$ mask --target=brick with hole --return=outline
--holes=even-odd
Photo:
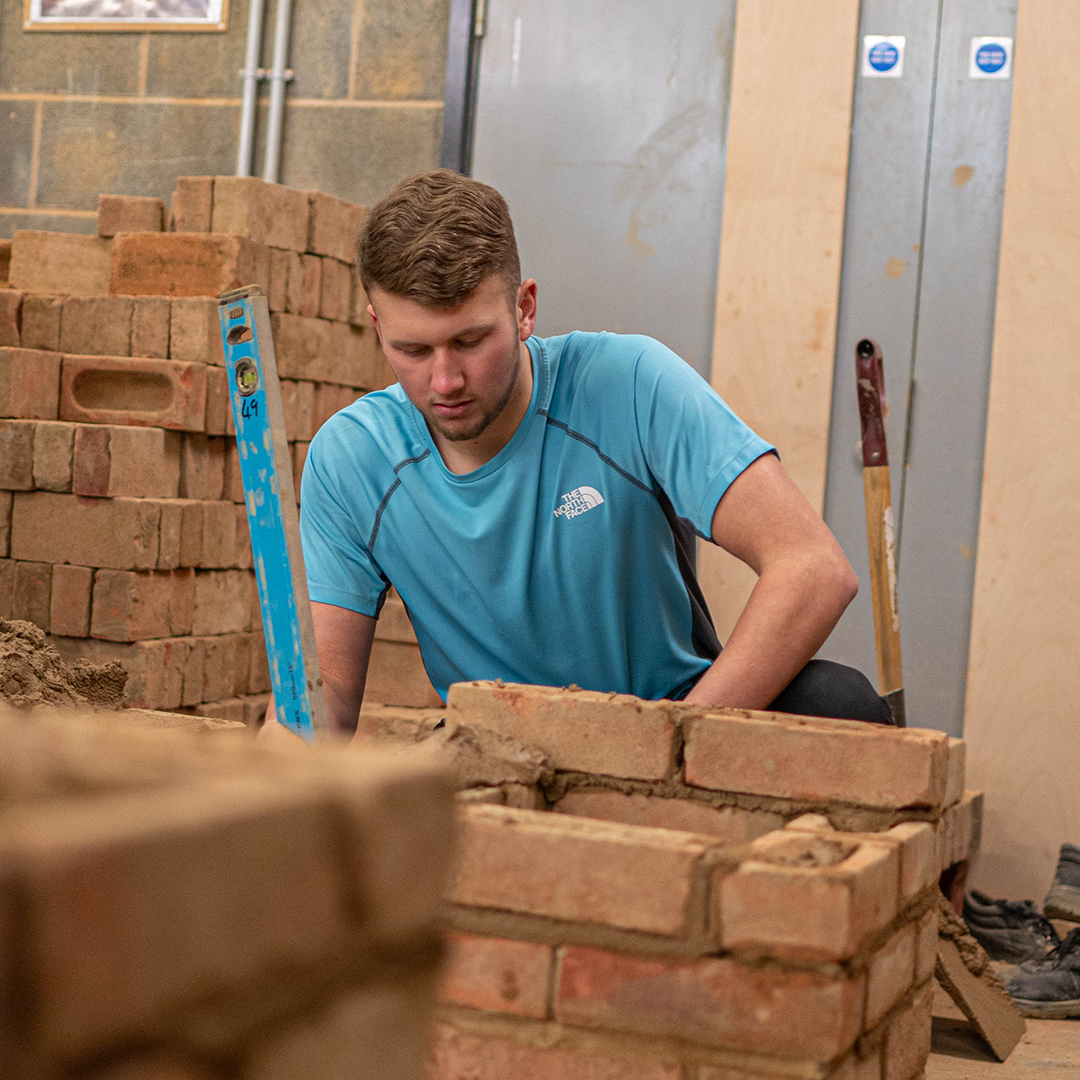
[[[90,630],[91,603],[94,569],[87,567],[60,564],[53,567],[50,606],[50,632],[55,635],[75,637],[88,637]]]
[[[252,177],[218,176],[214,178],[211,232],[240,234],[260,244],[298,251],[306,250],[308,227],[308,193]]]
[[[133,306],[130,354],[135,357],[163,359],[169,357],[169,348],[171,301],[166,297],[145,296],[133,298]]]
[[[75,429],[72,490],[77,495],[105,497],[120,496],[176,499],[178,492],[181,456],[181,436],[179,432],[162,429],[107,425],[80,425]]]
[[[99,570],[95,573],[91,619],[91,635],[95,638],[122,642],[178,636],[191,633],[194,601],[194,570],[186,569],[173,571],[146,571],[142,572]]]
[[[163,201],[155,197],[99,194],[98,201],[97,234],[103,238],[110,238],[121,232],[162,232],[166,222],[166,209]]]
[[[172,229],[177,232],[207,233],[211,231],[213,188],[213,177],[200,176],[198,177],[178,177],[176,189],[172,192],[171,207]]]
[[[111,268],[106,292],[123,295],[187,296],[215,297],[227,291],[258,282],[262,264],[269,265],[269,253],[245,236],[179,232],[169,233],[120,233],[111,241],[99,241],[112,244]]]
[[[24,293],[15,290],[0,288],[0,347],[18,347],[21,343],[21,316]]]
[[[41,350],[0,347],[0,417],[27,419],[56,420],[59,414],[61,359],[58,354]]]
[[[14,233],[9,279],[11,287],[27,292],[91,297],[108,295],[112,292],[127,293],[124,289],[109,290],[112,261],[112,241],[86,235],[35,230],[19,230]]]
[[[29,294],[24,298],[21,313],[21,344],[23,348],[52,351],[59,351],[60,330],[63,301],[62,297]]]
[[[199,364],[147,359],[65,355],[62,362],[60,392],[60,419],[77,422],[158,427],[182,431],[202,431],[205,427],[207,393],[206,366]]]

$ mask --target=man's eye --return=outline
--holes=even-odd
[[[460,340],[459,339],[458,346],[462,348],[473,348],[479,345],[483,338],[476,338],[478,339]]]

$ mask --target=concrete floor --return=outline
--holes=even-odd
[[[926,1080],[1067,1080],[1080,1080],[1080,1020],[1027,1020],[1027,1032],[1005,1063],[999,1063],[994,1059],[983,1041],[946,994],[938,987],[934,996],[932,1050],[925,1072]]]

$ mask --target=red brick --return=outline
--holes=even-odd
[[[691,721],[685,744],[686,782],[698,787],[812,801],[842,801],[866,806],[894,809],[912,806],[940,807],[945,791],[948,763],[948,737],[939,732],[917,729],[891,729],[849,721],[811,719],[774,714],[731,711]]]
[[[682,935],[691,931],[688,908],[694,877],[701,855],[710,847],[710,839],[691,834],[649,829],[498,806],[465,806],[460,812],[458,867],[449,895],[455,903],[614,926],[665,935]]]
[[[109,570],[98,570],[95,575],[91,619],[91,635],[96,638],[124,642],[153,638],[164,638],[191,633],[194,596],[194,570],[136,572]]]
[[[225,444],[225,455],[222,497],[236,503],[243,503],[245,499],[243,488],[241,464],[235,439],[229,438]]]
[[[26,295],[22,306],[21,343],[24,348],[42,350],[59,351],[61,315],[63,303],[60,297],[37,295]]]
[[[448,952],[441,977],[439,995],[441,1001],[466,1007],[541,1019],[546,1019],[548,1011],[548,997],[554,954],[552,946],[527,942],[451,933],[448,937]]]
[[[368,310],[369,299],[361,281],[358,270],[354,267],[350,270],[351,284],[351,291],[349,321],[358,327],[373,328],[374,323]]]
[[[281,378],[308,380],[366,389],[373,389],[386,384],[380,381],[383,375],[382,365],[374,351],[374,337],[350,325],[285,313],[274,313],[271,318],[278,372]]]
[[[254,565],[253,555],[251,546],[249,524],[246,505],[234,503],[236,539],[236,560],[235,565],[241,569],[252,569]]]
[[[140,232],[161,232],[165,226],[165,203],[157,197],[99,194],[98,201],[97,233],[99,237],[110,238],[121,232],[129,233]]]
[[[898,909],[899,855],[892,845],[850,840],[839,834],[834,837],[774,832],[753,842],[749,859],[714,883],[715,913],[724,949],[748,949],[796,959],[844,960],[855,955],[864,941],[890,922]]]
[[[224,437],[210,437],[207,444],[207,498],[213,500],[224,498],[224,474],[227,451],[227,446],[231,439]]]
[[[268,693],[271,689],[271,680],[265,641],[262,632],[261,615],[257,610],[253,614],[252,621],[253,627],[256,631],[253,642],[248,679],[248,693],[259,694]]]
[[[568,1046],[549,1046],[519,1043],[508,1038],[471,1034],[441,1023],[435,1030],[428,1075],[429,1080],[584,1080],[679,1080],[683,1075],[678,1059],[673,1055],[663,1056],[662,1051],[655,1057],[628,1051],[622,1055],[616,1050],[581,1049]]]
[[[321,382],[315,384],[313,419],[313,434],[332,416],[342,409],[353,403],[360,396],[354,389],[329,383]]]
[[[344,322],[349,320],[352,284],[349,266],[332,258],[323,258],[322,263],[320,308],[318,313],[322,318]]]
[[[177,498],[180,469],[181,435],[177,432],[154,428],[101,425],[77,425],[75,433],[72,490],[78,495],[106,497],[115,496]]]
[[[213,189],[213,177],[178,177],[176,188],[172,194],[171,206],[172,228],[177,232],[207,233],[211,231],[211,224]]]
[[[122,643],[86,638],[57,637],[52,640],[66,663],[82,658],[98,664],[114,660],[120,661],[128,673],[125,696],[129,705],[136,708],[171,710],[180,707],[184,670],[190,638],[153,639],[128,643]]]
[[[725,1048],[826,1061],[849,1049],[860,1030],[865,979],[748,966],[726,959],[676,959],[635,957],[582,946],[561,948],[554,1011],[556,1019],[569,1024],[686,1039],[696,1043]]]
[[[916,942],[916,924],[908,923],[871,957],[868,974],[865,1026],[867,1030],[872,1029],[893,1006],[913,985]]]
[[[6,558],[0,558],[0,618],[9,619],[13,617],[15,576],[17,563],[13,560]]]
[[[284,310],[290,313],[299,314],[303,303],[304,289],[304,269],[300,254],[295,252],[288,252],[286,271],[286,290]]]
[[[243,698],[244,705],[244,724],[250,728],[256,728],[261,727],[270,704],[270,695],[265,694],[247,695]]]
[[[90,631],[91,597],[94,572],[91,568],[59,564],[53,567],[50,609],[50,632],[55,635],[78,637],[87,637]]]
[[[949,767],[947,787],[943,802],[946,807],[953,805],[963,796],[965,785],[966,745],[963,739],[949,737]]]
[[[288,295],[290,264],[292,257],[299,257],[293,252],[277,248],[270,248],[270,278],[266,295],[268,307],[271,312],[286,311],[288,304]]]
[[[365,700],[371,703],[421,708],[441,706],[442,700],[431,685],[417,645],[377,640],[372,645],[365,688]]]
[[[171,312],[169,354],[172,359],[200,362],[225,367],[225,360],[218,313],[218,304],[216,298],[198,297],[179,297],[171,301]]]
[[[236,654],[235,635],[228,634],[206,637],[205,642],[202,701],[219,701],[232,696],[234,690]]]
[[[322,286],[322,260],[319,256],[305,254],[301,256],[301,298],[299,310],[299,315],[311,317],[318,316],[321,302]]]
[[[901,903],[906,903],[924,889],[936,882],[940,874],[939,855],[935,830],[930,824],[923,822],[904,822],[883,833],[885,838],[895,841],[901,845],[901,876],[900,891]]]
[[[981,836],[983,797],[981,792],[967,790],[960,802],[946,808],[938,824],[938,839],[941,871],[969,858],[979,849]]]
[[[18,494],[14,500],[11,545],[12,557],[117,569],[149,569],[156,565],[159,546],[160,505],[154,501],[134,499],[89,499],[70,494],[32,492]]]
[[[29,349],[0,347],[0,416],[28,419],[55,420],[58,414],[60,391],[60,356],[55,353]]]
[[[70,297],[64,300],[61,322],[60,350],[69,353],[92,355],[129,356],[131,351],[131,329],[134,303],[132,297],[111,296],[86,298]]]
[[[180,472],[178,484],[178,492],[180,499],[203,500],[208,498],[209,477],[209,461],[208,438],[204,433],[184,433],[182,437],[180,460]]]
[[[217,296],[229,290],[256,283],[260,259],[266,257],[251,240],[241,236],[177,232],[173,233],[137,233],[119,234],[113,241],[111,273],[108,279],[108,292],[122,295]]]
[[[0,283],[7,283],[9,274],[11,255],[11,245],[12,243],[10,239],[0,239]]]
[[[914,983],[919,986],[929,978],[934,970],[938,945],[938,914],[936,908],[932,908],[916,923],[916,950]]]
[[[206,398],[205,431],[210,436],[234,435],[235,429],[226,368],[209,367],[205,369],[207,390]]]
[[[60,399],[60,419],[79,422],[160,427],[172,430],[199,431],[204,430],[207,396],[206,369],[203,365],[163,360],[110,357],[64,356],[61,372]]]
[[[20,334],[21,318],[21,312],[24,294],[14,290],[0,287],[0,347],[18,347],[21,342]]]
[[[642,793],[584,788],[570,791],[555,805],[554,810],[560,813],[655,828],[671,829],[710,835],[726,841],[741,843],[747,842],[783,826],[783,818],[778,814],[729,806],[715,808],[697,800],[651,796]]]
[[[250,669],[251,657],[254,635],[248,633],[232,635],[234,654],[230,684],[231,688],[230,693],[237,697],[241,697],[248,693],[248,674]]]
[[[309,446],[309,442],[297,442],[292,445],[292,468],[295,496],[298,505],[300,501],[302,476]]]
[[[13,492],[0,490],[0,558],[6,558],[10,550],[10,540],[13,496]]]
[[[675,723],[670,703],[644,701],[631,696],[487,682],[458,683],[450,689],[447,705],[448,716],[494,730],[542,748],[560,770],[577,770],[638,779],[663,779],[671,766]]]
[[[172,570],[181,566],[180,557],[182,544],[183,506],[176,498],[160,500],[159,552],[156,568]]]
[[[885,1040],[883,1080],[913,1080],[919,1075],[926,1064],[930,1049],[932,1019],[931,1014],[933,994],[933,983],[924,986],[915,999],[911,1007],[891,1021]]]
[[[282,406],[285,422],[286,438],[288,442],[301,441],[310,441],[314,433],[313,422],[315,403],[315,384],[311,382],[282,379],[280,384]]]
[[[190,632],[199,636],[243,632],[250,630],[251,616],[247,579],[250,572],[235,570],[209,570],[198,572],[196,576],[193,626]]]
[[[260,244],[299,251],[305,251],[308,231],[308,193],[251,177],[217,176],[214,180],[212,219],[212,232],[243,235]]]
[[[190,637],[186,639],[187,649],[183,665],[183,678],[180,702],[185,707],[201,704],[202,700],[205,664],[206,639],[201,637]]]
[[[171,301],[166,297],[143,296],[133,298],[133,310],[130,354],[135,357],[163,359],[168,357],[169,349]]]
[[[33,623],[46,632],[50,630],[50,616],[52,565],[48,563],[25,561],[17,561],[15,567],[12,618],[25,620]]]
[[[310,191],[310,224],[306,250],[317,255],[329,256],[349,264],[355,262],[358,239],[368,213],[367,207],[349,202],[328,194]]]
[[[230,501],[206,501],[202,503],[203,528],[200,560],[197,565],[203,568],[228,568],[235,565],[236,557],[236,505]]]
[[[9,279],[12,287],[28,292],[82,296],[105,296],[110,293],[111,241],[94,236],[33,230],[18,230],[14,235]],[[128,290],[118,289],[111,291],[124,292]]]
[[[33,472],[35,423],[28,420],[0,420],[0,489],[30,491],[34,488]]]

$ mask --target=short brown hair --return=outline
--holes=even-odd
[[[405,180],[371,210],[358,242],[357,264],[363,286],[369,293],[375,288],[416,301],[424,306],[450,308],[458,306],[491,274],[501,275],[512,298],[520,283],[520,263],[511,219],[505,199],[494,188],[444,168]]]

